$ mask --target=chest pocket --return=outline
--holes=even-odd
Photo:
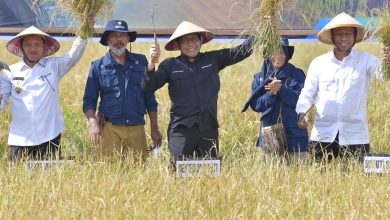
[[[170,80],[172,81],[176,81],[183,80],[187,79],[191,77],[191,74],[188,72],[187,71],[183,71],[179,70],[180,71],[172,71],[170,74]]]
[[[132,84],[140,88],[141,86],[142,76],[145,71],[145,66],[138,64],[139,65],[135,65],[130,69],[132,70],[131,74],[131,78]]]
[[[215,84],[216,80],[219,80],[219,76],[218,71],[214,65],[210,64],[207,65],[203,66],[200,69],[201,73],[200,75],[206,78],[204,79],[206,80],[210,80],[211,78],[214,82]]]
[[[336,85],[335,86],[336,82],[335,77],[334,75],[321,74],[319,80],[319,90],[326,91],[332,90]]]
[[[351,72],[350,77],[352,81],[356,80],[360,81],[365,80],[364,78],[365,74],[361,72],[355,70],[351,70]]]
[[[119,83],[119,81],[115,73],[116,73],[116,70],[114,69],[111,70],[107,69],[103,69],[100,74],[100,83],[102,86],[103,87],[110,87],[117,86]]]

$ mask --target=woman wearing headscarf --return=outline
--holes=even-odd
[[[268,58],[265,57],[261,71],[255,74],[252,84],[252,93],[243,110],[244,112],[250,106],[254,111],[262,113],[260,125],[260,133],[257,142],[257,146],[263,148],[263,140],[261,131],[264,127],[274,125],[278,123],[278,119],[282,121],[286,134],[288,147],[286,156],[292,161],[304,161],[307,159],[308,143],[308,134],[307,129],[302,129],[298,127],[298,117],[295,110],[296,104],[305,80],[305,73],[301,70],[288,62],[292,58],[294,51],[294,47],[289,45],[287,37],[281,37],[281,49],[275,53],[272,57]]]

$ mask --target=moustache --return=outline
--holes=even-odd
[[[113,46],[117,48],[118,47],[122,48],[123,47],[125,46],[124,43],[120,42],[116,43],[113,45]]]

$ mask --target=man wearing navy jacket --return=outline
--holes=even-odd
[[[120,20],[113,20],[108,23],[104,32],[101,37],[100,43],[110,48],[106,55],[92,63],[89,75],[87,81],[83,101],[83,110],[89,122],[90,128],[90,139],[93,146],[98,148],[101,154],[102,158],[107,159],[126,153],[132,152],[135,157],[145,160],[147,156],[147,150],[146,137],[144,127],[145,122],[144,115],[148,113],[151,125],[151,137],[155,145],[160,145],[162,140],[162,136],[158,128],[157,113],[157,102],[153,92],[143,92],[141,88],[141,79],[146,67],[148,66],[148,61],[144,55],[133,53],[126,49],[129,42],[135,41],[137,32],[128,30],[127,22]],[[100,96],[100,100],[98,117],[100,121],[96,118],[96,105]]]

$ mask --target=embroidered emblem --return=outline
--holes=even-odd
[[[170,72],[173,74],[174,73],[181,73],[185,71],[183,70],[176,70],[178,71],[174,71]]]
[[[19,92],[20,94],[22,90],[20,86],[20,81],[25,79],[23,78],[25,77],[13,77],[13,81],[14,80],[16,81],[15,92],[19,94]]]
[[[210,65],[203,66],[201,67],[202,69],[207,68],[212,66],[212,64],[208,64]]]
[[[125,28],[120,20],[119,22],[118,20],[117,25],[115,25],[115,29],[119,29],[124,30]]]
[[[22,90],[21,87],[18,86],[16,87],[15,88],[16,93],[19,93],[17,94],[21,93]]]

